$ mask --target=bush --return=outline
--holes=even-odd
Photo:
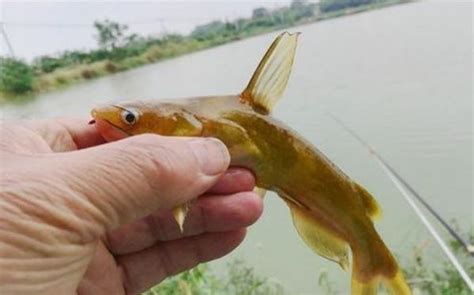
[[[164,55],[163,50],[160,46],[152,46],[144,53],[144,57],[150,62],[153,62],[162,58],[163,58]]]
[[[104,66],[104,68],[107,72],[112,73],[117,72],[118,70],[118,66],[114,63],[110,61],[107,61]]]
[[[64,64],[60,59],[52,57],[44,56],[38,58],[33,61],[33,68],[34,68],[44,73],[48,73],[52,72],[56,69],[64,66]]]
[[[145,57],[141,56],[136,56],[138,57],[130,57],[123,60],[119,62],[120,68],[118,69],[122,70],[126,70],[129,69],[146,64],[148,63],[148,62]]]
[[[64,75],[60,74],[55,77],[55,82],[60,85],[65,84],[68,82],[68,78]]]
[[[1,91],[17,93],[23,93],[32,90],[33,78],[33,72],[31,68],[25,63],[23,61],[11,58],[0,58],[0,89]]]
[[[375,0],[322,0],[320,3],[320,8],[322,12],[327,12],[345,9],[347,8],[360,6],[376,2]]]
[[[81,76],[85,79],[91,79],[97,76],[97,74],[94,70],[86,68],[81,71]]]

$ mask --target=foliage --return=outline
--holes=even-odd
[[[327,271],[325,270],[323,270],[320,274],[318,278],[318,285],[324,290],[324,294],[340,294],[335,287],[333,282],[330,279]]]
[[[377,6],[360,5],[362,3],[377,3],[379,7],[400,2],[404,2],[408,0],[322,0],[321,7],[325,7],[328,13],[321,13],[319,5],[315,3],[310,3],[306,0],[293,0],[290,6],[271,9],[261,7],[254,10],[251,18],[241,18],[231,22],[215,21],[198,26],[187,36],[171,34],[158,38],[140,36],[136,34],[126,34],[128,26],[108,20],[94,22],[97,32],[95,36],[101,48],[88,51],[68,51],[52,56],[44,56],[36,58],[29,67],[23,63],[18,69],[23,74],[11,76],[12,70],[2,75],[3,83],[0,89],[0,96],[6,92],[10,93],[5,98],[13,98],[12,93],[16,94],[31,90],[36,91],[45,91],[73,83],[125,70],[195,51],[227,43],[234,40],[238,40],[251,36],[304,23],[342,15],[349,13],[343,8],[348,7],[351,14]],[[351,8],[355,5],[359,5],[357,8]]]
[[[269,16],[270,14],[269,10],[263,7],[259,7],[259,8],[254,9],[252,13],[252,19],[256,19]]]
[[[128,26],[109,20],[102,21],[104,22],[96,21],[94,22],[94,26],[97,30],[96,38],[99,44],[102,48],[107,49],[113,50],[125,40],[125,32],[128,28]]]
[[[168,279],[162,283],[152,288],[143,294],[148,295],[153,295],[157,294],[162,295],[176,295],[191,294],[195,295],[208,294],[212,294],[214,290],[218,289],[219,283],[214,275],[210,271],[209,266],[205,264],[201,264],[195,268],[175,276]]]
[[[235,260],[228,265],[228,277],[226,282],[225,282],[222,294],[247,295],[264,295],[269,294],[273,295],[284,294],[283,288],[280,284],[273,282],[266,278],[263,278],[255,274],[254,270],[246,265],[242,260]]]
[[[113,73],[118,71],[118,67],[117,64],[114,63],[110,61],[106,61],[105,66],[104,64],[104,68],[107,72],[112,73]]]
[[[376,0],[321,0],[320,4],[320,8],[322,12],[327,12],[345,9],[347,8],[360,6],[362,5],[366,5],[372,3],[379,2]]]
[[[314,14],[315,10],[313,6],[309,4],[307,0],[293,0],[290,7],[293,12],[294,10],[294,13],[297,19],[312,17]]]
[[[84,79],[91,79],[98,75],[97,74],[94,70],[90,69],[85,69],[81,71],[81,74]]]
[[[42,56],[38,58],[36,58],[33,62],[33,67],[44,73],[49,73],[60,67],[64,66],[64,62],[63,64],[60,59],[48,56]]]
[[[25,63],[23,61],[11,58],[0,58],[0,90],[6,92],[23,93],[31,90],[33,81],[33,72],[31,68]]]
[[[283,295],[283,288],[277,283],[271,282],[267,279],[257,276],[252,268],[246,266],[242,260],[235,260],[227,265],[227,273],[225,277],[216,276],[211,270],[207,264],[202,264],[191,270],[168,279],[144,293],[144,295],[185,295],[189,294],[198,295],[217,294],[240,295]]]
[[[414,250],[413,260],[409,266],[405,269],[406,275],[413,289],[417,289],[423,292],[421,294],[444,295],[465,295],[472,294],[468,287],[460,276],[457,271],[451,263],[445,262],[440,268],[435,265],[430,265],[424,260],[422,248],[419,247]],[[455,251],[456,255],[470,277],[474,277],[474,260],[457,241],[451,241],[451,248]],[[474,233],[471,233],[469,237],[470,243],[474,245]]]

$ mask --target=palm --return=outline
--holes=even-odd
[[[97,248],[82,281],[79,286],[78,291],[79,294],[124,294],[125,292],[124,288],[123,275],[119,265],[112,253],[108,250],[103,241],[98,241]]]

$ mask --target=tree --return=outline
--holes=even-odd
[[[261,18],[264,17],[269,16],[270,14],[267,8],[261,7],[253,10],[252,14],[252,18],[255,19]]]
[[[96,21],[94,22],[94,26],[97,30],[97,35],[95,36],[98,41],[100,47],[107,50],[115,50],[118,46],[122,45],[126,37],[125,32],[128,28],[128,26],[110,20],[106,20],[102,22]]]
[[[339,10],[344,9],[351,7],[355,7],[376,2],[376,0],[321,0],[320,3],[320,8],[322,12],[327,12]]]
[[[192,31],[191,36],[196,39],[200,41],[202,41],[212,39],[224,33],[226,25],[224,22],[220,21],[212,21],[212,22],[198,26]]]
[[[290,7],[290,8],[295,9],[300,9],[306,6],[308,6],[308,0],[292,0]]]
[[[290,8],[294,15],[296,20],[300,20],[301,18],[305,18],[312,17],[314,14],[314,5],[309,3],[307,0],[293,0],[291,3]]]

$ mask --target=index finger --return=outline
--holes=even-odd
[[[217,183],[206,193],[211,194],[230,194],[245,191],[250,191],[254,189],[255,185],[255,179],[252,172],[242,168],[234,167],[230,167],[221,177]]]
[[[58,152],[62,152],[86,148],[105,143],[106,141],[94,126],[88,124],[88,120],[79,118],[59,118],[57,119],[51,119],[28,121],[26,124],[27,127],[35,132],[43,138],[53,151]]]

